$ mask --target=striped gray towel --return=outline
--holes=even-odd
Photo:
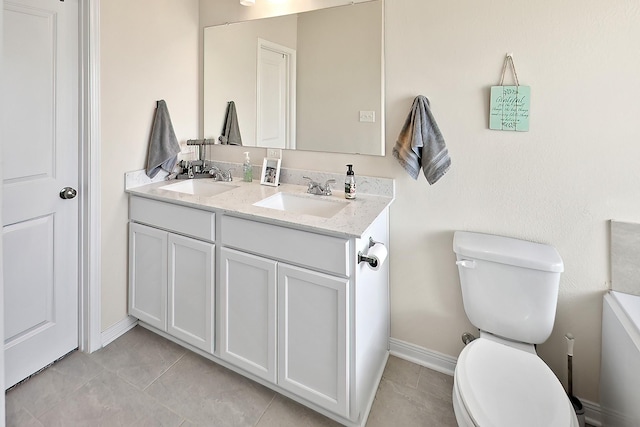
[[[417,179],[421,167],[429,184],[434,184],[448,171],[451,165],[451,160],[443,137],[430,110],[430,104],[426,97],[419,95],[414,100],[411,111],[406,120],[393,149],[393,155],[409,174],[412,178]]]

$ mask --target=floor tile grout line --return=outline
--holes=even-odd
[[[24,407],[25,406],[20,405],[20,409],[24,410],[28,414],[35,420],[42,425],[44,424],[40,421],[40,418],[35,416],[31,411]],[[43,415],[51,409],[51,407],[44,412],[43,411]]]
[[[265,408],[258,419],[254,425],[254,427],[257,427],[259,424],[264,415],[271,406],[276,398],[278,394],[275,391],[274,394],[271,400],[267,406]]]
[[[76,358],[81,357],[86,357],[90,359],[89,355],[81,352],[77,349],[75,349],[34,374],[7,390],[5,390],[5,394],[9,392],[18,385],[24,384],[42,374],[48,371],[51,372],[56,372],[64,377],[68,377],[70,375],[63,372],[58,364],[66,359],[66,363],[74,363],[66,358],[76,352],[77,352]],[[59,404],[64,399],[60,399],[52,402],[41,410],[41,414],[37,415],[28,409],[23,404],[18,406],[25,411],[41,424],[40,418]],[[88,379],[82,382],[77,386],[68,391],[65,398],[67,398],[78,392],[80,389],[103,373],[106,369],[102,364],[95,362],[101,370],[94,375],[90,375]]]
[[[182,418],[181,423],[177,426],[179,427],[183,425],[188,421],[192,424],[194,423],[191,420],[182,414],[178,412],[164,402],[158,399],[154,396],[149,393],[148,389],[154,384],[165,374],[181,360],[189,352],[185,352],[179,357],[166,369],[161,373],[149,384],[141,390],[144,394],[155,401],[161,406],[165,408],[171,412]]]
[[[183,414],[167,404],[165,402],[150,394],[146,390],[142,390],[143,394],[157,403],[157,404],[166,409],[170,412],[176,415],[181,418],[181,423],[177,426],[182,426],[185,422],[189,421],[193,425],[193,421]]]
[[[423,375],[422,376],[423,370],[422,372],[422,367],[419,368],[417,379],[415,389],[418,390],[419,390],[420,382],[421,379]]]
[[[181,360],[187,353],[188,352],[184,352],[180,357],[157,376],[153,381],[143,388],[142,387],[142,391],[146,393],[148,388],[152,386],[154,384],[165,374]]]
[[[93,380],[97,378],[101,375],[106,371],[106,368],[101,364],[96,361],[91,360],[89,356],[89,355],[84,353],[80,353],[82,357],[86,357],[94,363],[96,363],[99,367],[100,365],[101,370],[93,375],[91,375],[89,379],[81,384],[81,385],[72,390],[70,394],[76,393],[79,390]]]

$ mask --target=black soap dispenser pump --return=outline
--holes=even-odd
[[[356,199],[356,186],[355,177],[352,164],[346,164],[348,169],[346,173],[345,184],[345,199]]]

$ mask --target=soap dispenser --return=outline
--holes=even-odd
[[[354,172],[352,168],[354,166],[351,164],[346,165],[348,169],[346,173],[345,184],[345,199],[356,199],[356,185]]]
[[[252,182],[253,172],[251,163],[249,155],[249,152],[244,152],[245,158],[243,165],[243,181],[246,182]]]

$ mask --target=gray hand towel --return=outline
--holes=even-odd
[[[158,100],[149,143],[146,173],[148,177],[153,178],[162,169],[170,173],[172,172],[177,162],[177,156],[180,151],[180,147],[175,134],[171,121],[167,106],[164,100]]]
[[[230,101],[228,104],[222,131],[222,135],[218,138],[221,144],[234,145],[242,146],[242,141],[240,132],[238,122],[235,105],[234,101]]]
[[[450,169],[451,161],[443,137],[430,110],[429,100],[420,94],[414,100],[411,111],[404,124],[393,150],[393,154],[412,178],[417,179],[421,167],[429,184],[434,184]]]

